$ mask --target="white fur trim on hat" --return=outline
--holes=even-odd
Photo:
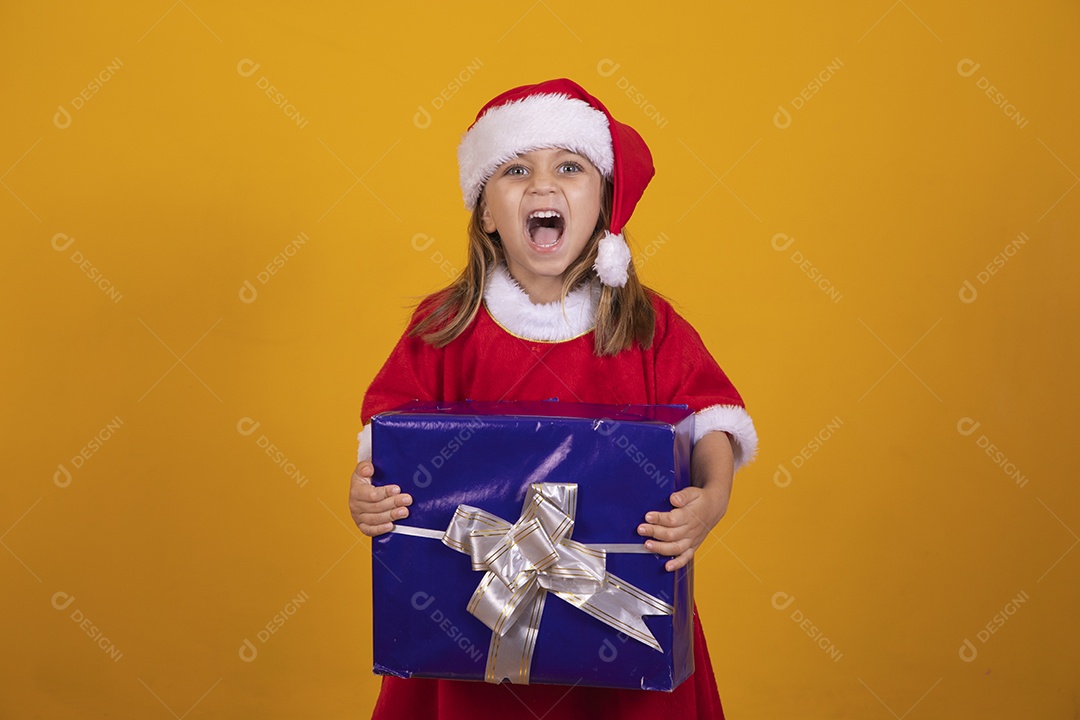
[[[614,287],[623,287],[628,279],[628,269],[631,258],[630,251],[621,233],[616,235],[606,232],[604,236],[599,242],[594,268],[603,284]]]
[[[530,340],[549,342],[559,342],[573,339],[593,330],[599,300],[600,288],[595,282],[585,284],[570,291],[563,300],[542,304],[534,304],[526,293],[512,277],[504,264],[499,263],[484,288],[484,299],[489,313],[495,321],[513,335]]]
[[[695,413],[695,422],[694,442],[699,441],[705,434],[715,431],[723,431],[729,433],[733,441],[733,449],[735,470],[739,469],[754,459],[757,451],[758,437],[751,418],[744,408],[733,405],[715,405]]]
[[[475,207],[483,186],[499,166],[522,153],[541,148],[559,147],[581,154],[590,160],[604,176],[610,178],[614,170],[614,156],[611,133],[605,114],[584,101],[561,94],[538,94],[490,108],[465,134],[458,149],[460,181],[466,209],[471,211]]]

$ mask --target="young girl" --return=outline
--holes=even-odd
[[[408,328],[364,396],[359,461],[351,480],[350,509],[358,528],[372,537],[392,530],[393,522],[407,517],[412,498],[397,486],[371,485],[370,417],[411,400],[559,400],[608,404],[686,404],[696,413],[691,468],[692,486],[670,495],[671,507],[648,510],[637,529],[649,550],[668,557],[667,571],[684,567],[727,509],[734,471],[753,457],[758,439],[742,400],[692,327],[665,301],[640,283],[621,232],[654,172],[649,148],[634,129],[613,119],[601,103],[572,81],[560,79],[513,89],[487,103],[463,137],[458,153],[464,203],[470,212],[468,266],[449,287],[421,301]],[[592,688],[384,677],[374,718],[472,718],[480,713],[491,718],[723,718],[723,714],[703,633],[695,612],[695,672],[672,693]]]

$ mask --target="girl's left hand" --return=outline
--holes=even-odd
[[[645,515],[645,523],[638,526],[638,534],[650,538],[645,544],[650,551],[674,558],[666,563],[665,569],[670,572],[683,567],[689,562],[697,549],[726,512],[728,503],[727,493],[696,487],[688,487],[672,494],[669,500],[674,509],[668,512],[651,511]]]

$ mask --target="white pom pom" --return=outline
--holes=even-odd
[[[614,287],[623,287],[628,279],[628,267],[631,260],[630,250],[621,234],[615,235],[607,232],[599,242],[598,250],[594,268],[603,284]]]

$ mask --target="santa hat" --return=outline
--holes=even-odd
[[[613,185],[613,200],[610,227],[600,242],[595,268],[603,284],[620,287],[627,282],[630,254],[621,232],[654,173],[651,154],[645,142],[633,128],[614,119],[603,104],[571,80],[563,78],[515,88],[500,94],[485,105],[465,134],[458,149],[460,180],[466,209],[473,211],[478,201],[483,187],[500,165],[523,153],[542,148],[564,148],[588,158]]]

